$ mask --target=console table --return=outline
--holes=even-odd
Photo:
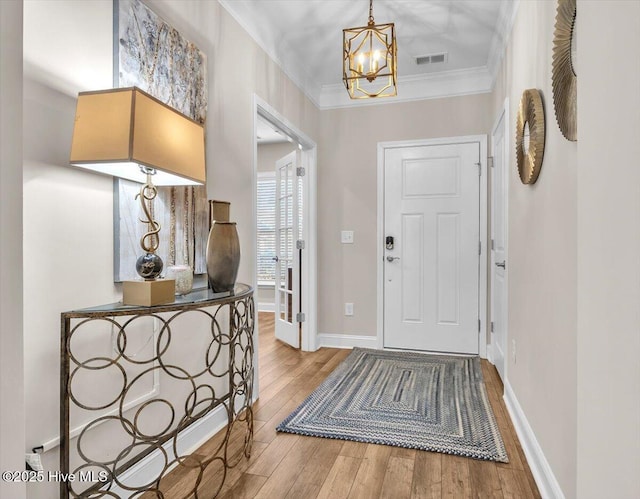
[[[254,315],[253,289],[245,284],[237,284],[233,292],[215,293],[207,289],[195,290],[172,303],[148,307],[129,306],[118,303],[61,313],[60,438],[60,497],[213,497],[220,492],[228,470],[250,454],[253,437],[252,393],[253,389]],[[208,441],[205,449],[193,454],[197,437],[208,436],[224,422],[226,428],[221,437]],[[171,489],[174,473],[183,478],[179,491]]]

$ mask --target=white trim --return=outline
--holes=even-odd
[[[487,135],[472,135],[468,136],[386,142],[379,142],[377,148],[377,240],[381,242],[377,245],[377,348],[384,348],[383,338],[384,322],[384,297],[383,293],[384,285],[384,246],[382,242],[384,238],[384,158],[386,149],[450,144],[479,143],[481,168],[480,183],[480,241],[483,249],[479,264],[479,298],[478,311],[481,322],[479,338],[479,355],[483,358],[487,358],[487,271],[488,232],[487,207],[488,198],[487,167]]]
[[[490,342],[487,346],[487,358],[486,356],[487,361],[493,365],[495,365],[493,351],[493,346]],[[489,337],[491,338],[491,333],[489,333]]]
[[[345,334],[323,333],[317,335],[318,347],[320,348],[324,347],[331,348],[341,348],[341,349],[358,347],[365,348],[377,349],[377,338],[373,336],[353,335]]]
[[[254,94],[253,99],[253,186],[253,243],[254,249],[257,255],[257,198],[256,194],[258,173],[257,150],[257,125],[258,117],[263,118],[297,142],[301,148],[302,163],[306,171],[306,181],[304,187],[303,237],[305,244],[301,277],[303,285],[302,294],[302,311],[307,318],[302,324],[302,335],[301,350],[306,351],[312,351],[316,349],[317,321],[317,146],[315,142],[279,113],[258,95]],[[256,333],[255,357],[256,373],[255,393],[257,398],[258,386],[257,361],[258,349]],[[254,282],[257,282],[257,264],[253,261]]]
[[[504,384],[504,397],[505,404],[515,428],[519,440],[522,447],[533,476],[543,499],[564,499],[565,497],[559,484],[528,421],[524,412],[517,400],[508,380]]]
[[[226,426],[228,417],[225,405],[220,405],[208,414],[179,433],[176,446],[179,455],[188,455],[193,453],[203,444]],[[149,483],[157,477],[164,464],[164,458],[160,451],[156,450],[121,475],[119,481],[126,484],[144,484]],[[135,492],[123,489],[114,482],[110,490],[118,497],[128,498]],[[168,462],[175,461],[175,455],[173,451],[173,438],[161,445],[169,457]],[[242,406],[242,399],[237,399],[236,406]],[[177,463],[168,469],[176,467]]]
[[[275,313],[275,304],[271,302],[272,303],[266,302],[259,302],[258,305],[258,312],[266,312]]]
[[[509,183],[508,179],[509,173],[511,143],[509,109],[509,98],[506,97],[503,104],[502,110],[499,114],[492,128],[491,139],[492,156],[495,156],[494,149],[493,138],[496,133],[499,124],[503,119],[504,149],[504,174],[507,175],[507,181],[505,182],[503,195],[504,201],[504,218],[503,222],[505,231],[504,252],[507,263],[504,273],[505,293],[503,293],[505,317],[504,330],[504,381],[508,379],[507,376],[509,355],[508,336],[508,316],[509,312],[508,303],[509,298],[508,293],[509,266],[508,263],[509,259],[508,255],[509,213],[508,205],[509,195]],[[488,318],[489,324],[493,319],[493,279],[489,279],[491,280],[490,294],[491,300],[491,308],[488,312]],[[490,341],[491,363],[494,364],[495,355],[493,354],[496,344],[493,340],[493,333],[490,333]],[[493,265],[493,256],[489,247],[489,265]],[[490,202],[493,207],[493,196]],[[491,240],[491,234],[488,239]],[[492,197],[494,194],[492,189]]]
[[[398,77],[398,95],[392,98],[384,99],[364,99],[354,100],[350,98],[343,84],[323,85],[319,98],[319,106],[321,110],[375,105],[394,104],[402,102],[486,93],[492,92],[494,78],[486,67],[479,67],[459,70]]]

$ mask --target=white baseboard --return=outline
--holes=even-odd
[[[180,456],[192,453],[220,430],[227,425],[227,411],[222,404],[206,416],[189,426],[180,433],[177,440],[177,449]],[[157,478],[165,463],[165,459],[160,451],[155,451],[121,475],[118,480],[126,485],[141,485],[150,483]],[[134,492],[121,488],[114,482],[109,490],[122,499],[129,498]],[[173,440],[169,440],[162,446],[170,462],[176,458],[173,450]],[[242,407],[242,401],[238,400],[236,407]]]
[[[275,304],[273,303],[260,303],[259,301],[258,306],[258,312],[275,312]]]
[[[543,499],[564,499],[565,497],[559,484],[549,464],[521,407],[516,398],[515,394],[508,381],[504,382],[504,400],[532,473],[541,495]]]
[[[317,334],[317,344],[318,348],[324,347],[335,348],[352,348],[356,347],[377,349],[377,337],[375,336],[351,335],[345,334],[323,333]]]

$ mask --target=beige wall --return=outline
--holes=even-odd
[[[258,156],[257,161],[257,168],[259,172],[275,172],[275,162],[281,158],[295,150],[297,146],[289,142],[281,142],[283,143],[264,144],[258,145],[257,152]]]
[[[318,158],[318,308],[318,332],[376,336],[377,267],[377,202],[377,142],[487,134],[491,126],[490,93],[470,96],[322,111]],[[340,230],[354,230],[354,244],[340,244]],[[354,314],[351,318],[343,315],[345,301],[354,303]]]
[[[0,260],[0,470],[23,470],[25,446],[24,402],[22,293],[23,289],[22,256],[22,102],[22,28],[23,10],[22,1],[0,2],[0,166]],[[25,484],[7,482],[3,480],[0,484],[0,497],[25,498]]]
[[[541,172],[536,184],[527,187],[520,182],[515,163],[515,126],[511,125],[509,173],[509,298],[507,378],[566,497],[575,497],[576,467],[576,344],[577,326],[576,305],[577,293],[576,256],[577,244],[576,227],[577,213],[576,194],[577,144],[564,139],[555,121],[551,83],[551,56],[556,2],[521,2],[511,36],[494,91],[491,115],[497,117],[505,97],[509,97],[510,111],[509,123],[515,124],[520,98],[524,89],[535,88],[542,92],[546,120],[545,149]],[[516,360],[512,357],[514,341],[516,345]]]
[[[640,3],[624,1],[593,2],[578,0],[579,77],[578,98],[578,239],[578,331],[577,496],[584,499],[611,497],[624,499],[640,497],[640,330],[640,91]]]
[[[25,2],[24,165],[24,259],[39,265],[24,265],[24,304],[26,431],[26,448],[35,447],[58,435],[59,391],[58,387],[60,316],[62,311],[116,301],[121,298],[121,288],[113,284],[113,258],[112,179],[67,167],[77,92],[112,86],[112,0],[72,1],[30,1]],[[318,111],[217,2],[173,0],[145,2],[204,51],[208,56],[209,103],[206,133],[208,190],[209,198],[230,200],[233,220],[237,222],[242,253],[239,280],[252,283],[255,264],[253,216],[254,177],[253,164],[253,93],[257,94],[296,127],[312,138],[317,135]],[[57,497],[57,487],[55,483],[29,487],[29,497]],[[47,469],[58,469],[56,449],[42,456]]]
[[[24,156],[23,173],[24,205],[24,305],[26,448],[34,448],[58,436],[60,343],[60,313],[67,310],[116,301],[121,297],[112,280],[113,242],[112,202],[113,198],[113,179],[69,168],[68,162],[77,91],[111,87],[111,0],[90,2],[58,1],[26,1],[24,7]],[[54,497],[58,490],[55,483],[28,484],[28,497]],[[45,470],[59,470],[57,448],[42,455]]]

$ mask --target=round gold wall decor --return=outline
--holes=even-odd
[[[576,0],[558,0],[554,34],[552,64],[552,80],[554,107],[557,122],[564,137],[571,141],[577,141],[577,88],[575,23],[576,17]]]
[[[521,181],[525,184],[531,184],[535,183],[539,175],[543,159],[545,140],[545,124],[544,109],[540,92],[536,89],[528,89],[523,92],[521,99],[517,117],[516,134],[516,157],[518,170]]]

